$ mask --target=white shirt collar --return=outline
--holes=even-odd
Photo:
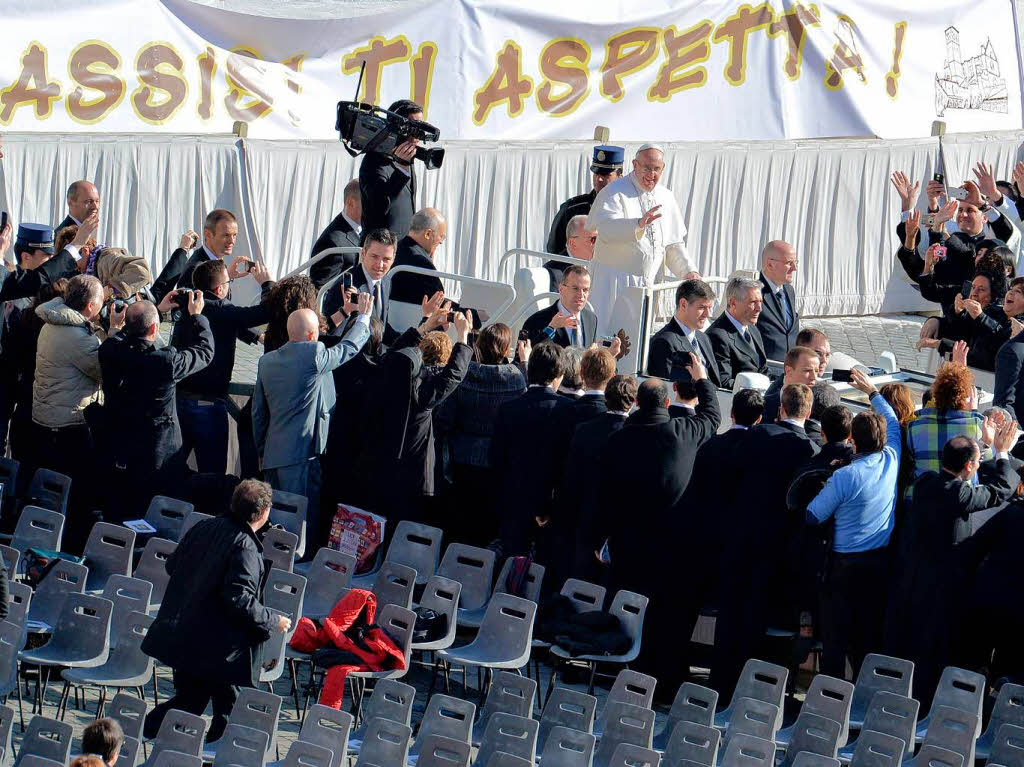
[[[770,288],[770,292],[777,294],[781,288],[781,286],[777,285],[771,280],[762,272],[761,275]]]
[[[544,388],[549,390],[553,392],[555,391],[550,385],[534,384],[530,384],[528,388],[532,389],[535,388]]]
[[[725,315],[738,331],[744,333],[747,327],[743,325],[737,320],[726,310]]]
[[[360,269],[362,270],[365,279],[370,289],[371,293],[376,286],[376,285],[379,280],[376,280],[371,277],[366,270],[364,265],[360,261]]]
[[[678,317],[673,317],[673,318],[687,339],[693,345],[696,340],[696,330],[691,329],[678,319]]]
[[[677,401],[671,404],[676,408],[685,410],[692,414],[696,412],[694,407],[690,405]]]
[[[605,396],[605,392],[601,390],[592,389],[584,390],[584,396],[589,395],[597,395],[603,397]]]
[[[796,419],[788,418],[784,418],[786,419],[781,419],[781,422],[788,423],[801,428],[805,428],[805,421],[801,421]]]
[[[743,425],[737,424],[733,424],[730,428],[730,430],[747,430],[750,428],[748,427]]]
[[[80,226],[82,225],[82,222],[73,216],[72,217],[69,213],[68,217],[73,221],[75,225]]]
[[[569,317],[575,318],[579,318],[579,313],[575,314],[568,311],[566,307],[562,303],[560,299],[557,303],[558,311],[562,314]]]
[[[357,235],[361,234],[362,229],[361,224],[348,217],[346,213],[342,210],[342,215],[346,221]]]
[[[612,411],[611,410],[607,411],[609,414],[624,417],[626,417],[630,414],[626,411]]]
[[[209,249],[204,243],[202,247],[208,258],[208,260],[217,260],[219,257],[212,253]]]

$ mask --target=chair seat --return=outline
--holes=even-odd
[[[793,735],[795,725],[791,725],[791,726],[783,728],[777,731],[775,737],[775,742],[778,750],[786,750]]]
[[[635,654],[611,655],[572,655],[567,651],[556,645],[552,645],[550,649],[551,654],[565,660],[590,661],[613,663],[628,663],[635,659]]]
[[[977,761],[982,762],[987,761],[989,756],[994,739],[994,733],[990,730],[989,729],[976,740],[975,749],[975,757]]]
[[[310,661],[312,658],[312,654],[292,649],[290,645],[286,645],[285,654],[286,658],[305,661]]]
[[[144,686],[150,681],[152,675],[150,671],[132,676],[126,676],[123,669],[107,669],[102,666],[90,669],[83,668],[75,669],[69,669],[62,671],[62,677],[71,684],[80,685],[92,685],[109,687],[130,688]]]
[[[485,604],[483,607],[470,610],[459,608],[457,615],[457,625],[470,628],[479,628],[483,620],[487,607]]]
[[[71,668],[93,668],[103,665],[107,660],[109,652],[105,652],[101,655],[89,657],[74,657],[59,651],[45,652],[49,644],[31,651],[19,651],[19,660],[35,665],[44,666],[65,666]]]
[[[453,663],[464,665],[475,665],[488,666],[494,668],[520,668],[525,662],[521,656],[509,658],[496,658],[489,654],[489,649],[478,646],[476,641],[468,645],[448,650],[442,650],[438,652],[439,657]]]
[[[666,750],[671,734],[670,728],[667,726],[654,735],[652,742],[652,748],[660,752],[664,752]]]

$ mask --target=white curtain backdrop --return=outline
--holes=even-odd
[[[807,315],[871,314],[931,308],[903,278],[895,257],[899,201],[888,179],[897,168],[924,182],[936,171],[940,149],[938,138],[910,140],[828,140],[777,142],[666,143],[667,169],[662,181],[677,194],[689,231],[688,246],[704,274],[726,275],[736,268],[755,268],[760,247],[769,239],[786,239],[795,245],[801,262],[796,283],[799,307]],[[341,208],[343,186],[357,175],[358,163],[336,142],[240,140],[232,137],[86,134],[6,134],[5,158],[0,164],[0,202],[15,221],[57,222],[65,216],[64,192],[69,182],[82,177],[97,182],[101,196],[101,239],[144,255],[158,271],[186,228],[200,229],[205,213],[214,207],[227,207],[240,217],[240,237],[235,253],[263,258],[275,275],[282,275],[309,257],[312,241]],[[449,217],[448,240],[436,256],[439,269],[510,282],[512,273],[496,274],[499,257],[510,247],[542,248],[555,209],[564,198],[588,190],[590,142],[449,142],[444,167],[432,172],[417,168],[420,204],[437,207]],[[950,180],[961,178],[974,160],[996,161],[998,176],[1007,177],[1024,133],[995,136],[966,135],[944,137],[943,155]],[[627,168],[637,145],[627,145]]]

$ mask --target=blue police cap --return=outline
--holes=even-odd
[[[44,224],[28,223],[21,223],[18,228],[15,246],[24,250],[34,250],[38,249],[51,254],[54,254],[54,233],[52,227]]]
[[[608,145],[599,145],[594,148],[593,153],[593,161],[591,167],[591,171],[596,173],[605,174],[622,171],[624,159],[624,148],[618,146]]]

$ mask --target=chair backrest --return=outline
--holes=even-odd
[[[591,767],[596,743],[596,737],[589,732],[585,732],[564,726],[554,726],[548,733],[542,750],[541,761],[546,767]]]
[[[262,603],[267,607],[286,615],[292,619],[293,625],[297,623],[302,614],[304,596],[307,585],[307,579],[300,575],[281,569],[274,568],[269,571],[264,589]]]
[[[186,517],[181,528],[179,541],[183,538],[190,529],[201,522],[212,518],[214,516],[200,512],[194,511],[189,514]]]
[[[415,627],[416,615],[412,610],[393,604],[386,604],[379,611],[376,618],[377,625],[394,641],[396,645],[403,653],[405,660],[405,668],[408,669],[410,665],[413,632]]]
[[[437,694],[430,698],[420,724],[416,740],[411,750],[414,755],[422,752],[422,745],[429,736],[437,736],[458,741],[470,742],[476,707],[472,702],[449,696]]]
[[[270,742],[268,733],[262,730],[229,722],[217,744],[217,749],[213,763],[214,767],[241,767],[246,766],[261,767],[265,760],[265,756],[269,748]]]
[[[478,759],[476,763],[482,765],[482,767],[533,767],[533,762],[518,756],[504,752],[492,752],[485,763]]]
[[[352,726],[353,718],[350,713],[320,704],[315,704],[308,710],[299,734],[299,741],[329,749],[331,753],[328,767],[339,767],[347,758],[348,737]],[[382,680],[379,685],[388,680]]]
[[[16,484],[20,463],[16,459],[0,456],[0,482],[3,486],[3,498],[8,500],[13,499],[16,495]]]
[[[30,505],[23,508],[18,518],[11,542],[11,547],[20,553],[24,553],[28,548],[33,547],[49,550],[60,550],[65,519],[61,512]]]
[[[146,701],[122,691],[115,695],[106,708],[106,715],[118,722],[126,736],[141,739],[144,722],[148,707]]]
[[[28,584],[12,581],[8,585],[8,614],[5,620],[21,627],[23,635],[23,640],[20,645],[19,649],[23,649],[27,638],[27,621],[33,594],[32,589]]]
[[[368,722],[378,718],[407,725],[411,723],[412,708],[415,697],[415,689],[411,686],[392,679],[382,679],[377,681],[367,705],[365,717]]]
[[[130,575],[136,534],[127,527],[97,521],[92,528],[83,553],[89,568],[89,574],[86,585],[86,590],[102,590],[110,576],[117,574]]]
[[[507,594],[498,593],[493,595],[488,605],[475,642],[479,646],[489,648],[496,656],[510,660],[522,660],[517,666],[525,665],[531,650],[533,628],[537,607],[537,603]]]
[[[88,568],[84,565],[60,559],[39,583],[32,598],[28,613],[28,620],[45,622],[51,626],[55,624],[69,595],[84,592],[88,576]]]
[[[72,742],[72,725],[42,716],[36,716],[30,721],[19,751],[16,766],[21,763],[25,756],[32,755],[56,761],[63,765],[68,761]]]
[[[537,562],[531,562],[523,581],[523,593],[516,595],[539,603],[542,584],[545,571],[545,567]],[[509,593],[507,586],[507,580],[513,564],[516,557],[507,557],[494,585],[494,592]]]
[[[721,731],[711,726],[685,720],[678,720],[670,734],[665,752],[666,767],[675,767],[685,762],[689,762],[714,767],[718,748],[721,738]]]
[[[336,767],[332,750],[306,741],[298,740],[292,744],[283,763],[284,767]]]
[[[6,569],[8,574],[8,580],[13,581],[18,572],[18,565],[20,560],[21,552],[5,544],[0,544],[0,556],[3,560],[3,565]]]
[[[449,578],[436,574],[428,578],[419,602],[420,607],[433,610],[438,614],[445,616],[447,628],[446,635],[446,641],[441,643],[445,647],[450,646],[454,640],[457,626],[457,615],[461,594],[461,584]]]
[[[721,767],[774,767],[776,745],[773,741],[750,735],[739,733],[730,739],[720,763]]]
[[[435,734],[424,736],[420,734],[417,739],[417,745],[419,749],[419,755],[416,763],[417,767],[468,767],[471,750],[471,745],[466,741],[443,737]]]
[[[156,760],[163,751],[177,752],[198,757],[201,752],[207,726],[206,721],[203,717],[192,714],[176,709],[171,709],[165,715],[153,744],[150,761]],[[167,761],[168,767],[176,766],[176,761]]]
[[[299,540],[297,551],[298,556],[302,556],[305,550],[308,500],[305,496],[274,489],[272,496],[271,510],[269,520],[271,524],[279,525],[286,530],[295,534]]]
[[[962,754],[930,744],[925,744],[914,758],[913,763],[916,767],[964,767],[965,763]]]
[[[530,717],[537,690],[537,681],[506,671],[498,671],[493,674],[480,715],[479,726],[485,728],[493,714],[504,713],[520,717]]]
[[[119,677],[149,676],[152,672],[154,659],[142,651],[141,645],[156,617],[142,612],[132,612],[122,618],[120,624],[111,626],[111,645],[107,665],[112,671],[116,670]],[[116,643],[112,640],[115,634],[118,638]]]
[[[459,607],[463,610],[476,610],[485,606],[490,599],[495,562],[495,552],[489,549],[485,549],[458,543],[450,543],[446,549],[437,573],[462,584]]]
[[[920,704],[915,699],[880,690],[872,699],[863,723],[862,730],[872,730],[899,738],[906,744],[908,756],[913,753],[916,743],[917,716]]]
[[[481,764],[487,764],[492,754],[499,752],[507,753],[527,760],[532,764],[536,756],[536,744],[538,728],[538,721],[526,717],[522,717],[502,712],[498,712],[491,716],[488,722],[481,742],[476,761]]]
[[[34,474],[27,491],[26,497],[34,500],[36,505],[66,514],[68,498],[72,481],[70,477],[48,469],[40,468]]]
[[[795,757],[802,752],[807,752],[831,759],[835,758],[842,726],[839,722],[811,712],[801,710],[792,732],[785,758],[782,763],[783,767],[789,767],[794,764]]]
[[[734,690],[730,704],[730,708],[735,708],[741,698],[749,698],[776,705],[780,717],[775,728],[781,727],[781,715],[788,676],[788,668],[756,659],[749,659],[745,663],[740,677]]]
[[[268,735],[268,744],[274,744],[276,737],[279,717],[283,699],[274,693],[248,687],[242,688],[232,708],[229,718],[229,724],[235,724],[261,731]]]
[[[877,654],[868,654],[864,659],[856,680],[851,709],[851,719],[861,721],[876,692],[883,691],[906,697],[911,697],[914,664],[910,661]]]
[[[325,547],[318,550],[306,574],[307,580],[307,589],[304,599],[304,615],[314,618],[321,618],[328,615],[342,595],[351,586],[351,581],[356,565],[356,559],[352,555],[329,549]]]
[[[545,705],[540,722],[538,737],[538,750],[543,752],[552,731],[556,728],[569,728],[584,733],[592,733],[593,729],[597,700],[594,696],[564,687],[557,687],[552,690]]]
[[[979,726],[978,721],[978,714],[940,705],[931,716],[923,745],[932,745],[961,754],[966,765],[973,765],[975,757],[975,743]]]
[[[162,602],[170,577],[166,570],[166,563],[178,544],[173,541],[152,536],[146,543],[134,573],[134,577],[148,581],[153,585],[153,589],[150,600],[152,605],[158,605]]]
[[[101,597],[78,593],[69,595],[58,618],[51,641],[47,644],[69,661],[91,661],[98,665],[105,662],[109,656],[111,623],[113,604],[110,600]]]
[[[193,504],[180,500],[164,496],[156,495],[151,501],[145,515],[145,520],[156,529],[156,536],[174,541],[180,541],[183,526],[188,515],[194,511]]]
[[[621,628],[631,641],[631,648],[623,655],[625,661],[630,661],[636,658],[641,648],[644,618],[649,601],[648,597],[630,591],[620,590],[614,596],[608,612],[619,619]]]
[[[407,609],[411,609],[417,574],[414,569],[405,565],[393,562],[385,561],[374,577],[373,590],[379,606],[391,604],[400,606]]]
[[[138,738],[125,735],[122,741],[115,767],[136,767],[141,749],[141,742]]]
[[[12,748],[12,735],[14,711],[11,707],[5,705],[0,707],[0,764],[7,765],[11,764]]]
[[[626,743],[619,743],[608,762],[608,767],[658,767],[661,760],[661,755],[652,749]]]
[[[995,735],[1003,724],[1011,724],[1024,727],[1024,686],[1007,682],[1002,685],[991,713],[986,733],[991,733]],[[9,614],[8,620],[12,620]]]
[[[807,692],[801,712],[815,713],[840,723],[841,727],[838,745],[843,747],[848,740],[849,722],[849,717],[854,689],[854,685],[850,682],[823,674],[818,674],[812,680]]]
[[[651,708],[657,681],[654,677],[624,668],[618,672],[607,698],[606,703],[617,702],[623,702],[646,708]]]
[[[733,735],[741,733],[768,740],[774,740],[779,725],[779,707],[771,703],[751,698],[741,698],[735,703],[725,736],[726,746]]]
[[[805,751],[797,753],[791,763],[795,767],[840,767],[841,762],[838,758],[824,756],[816,753]]]
[[[0,696],[6,696],[17,689],[18,679],[17,673],[19,652],[23,647],[25,632],[23,627],[6,620],[0,623]]]
[[[712,726],[719,696],[717,691],[691,682],[684,682],[678,689],[671,706],[668,716],[669,733],[673,731],[675,723],[682,721],[692,722],[708,726]]]
[[[606,594],[605,587],[585,581],[572,578],[568,578],[565,582],[560,592],[561,595],[566,597],[575,604],[579,612],[598,610],[602,609]]]
[[[607,765],[618,746],[623,743],[648,748],[652,746],[655,715],[654,710],[618,701],[614,701],[607,704],[603,713],[604,729],[596,751],[595,760],[598,765]]]
[[[289,572],[293,571],[299,540],[297,535],[284,529],[275,527],[268,530],[264,536],[263,541],[264,550],[263,557],[270,562],[271,568],[276,568]]]
[[[437,571],[443,534],[442,529],[402,519],[397,525],[385,557],[385,561],[404,565],[415,570],[420,583],[425,583],[427,579]]]
[[[996,733],[988,758],[988,763],[999,765],[1003,767],[1022,767],[1024,763],[1024,728],[1010,724],[1003,724]]]
[[[898,737],[872,730],[862,730],[857,738],[851,761],[851,767],[900,767],[907,750],[905,742]]]
[[[144,614],[148,614],[153,588],[153,584],[145,580],[123,575],[112,575],[104,587],[102,595],[113,603],[111,641],[114,646],[119,640],[121,628],[130,613],[137,612]]]
[[[941,705],[974,713],[979,717],[979,727],[981,723],[983,700],[986,689],[986,681],[984,676],[978,673],[949,665],[943,670],[932,701],[929,717],[933,716]]]
[[[65,763],[35,755],[30,754],[26,754],[23,758],[19,756],[15,763],[19,767],[64,767]]]
[[[203,759],[199,756],[172,750],[166,750],[156,753],[154,748],[154,755],[146,762],[154,767],[203,767]]]
[[[376,718],[369,721],[356,763],[356,767],[383,767],[387,765],[405,765],[407,761],[412,729],[406,724],[382,718]]]

